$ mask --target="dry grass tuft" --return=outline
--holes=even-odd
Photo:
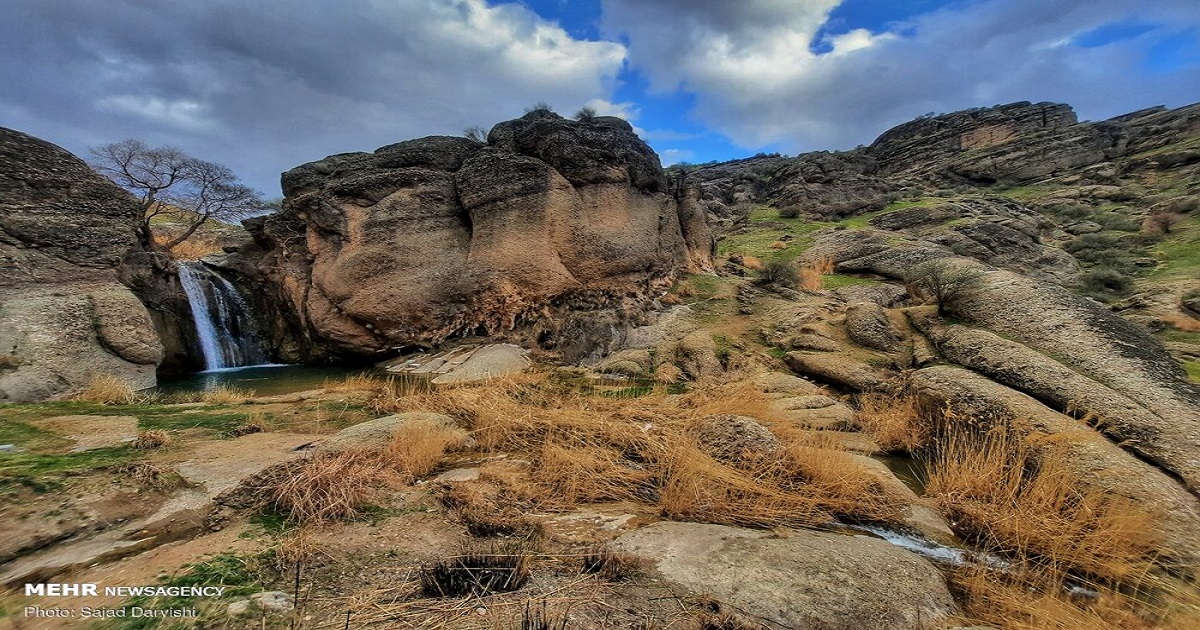
[[[166,430],[158,429],[152,429],[139,432],[138,436],[132,443],[133,448],[140,450],[149,450],[163,448],[170,445],[173,440],[171,436]]]
[[[390,387],[389,381],[367,373],[359,373],[350,375],[340,380],[326,380],[322,385],[322,389],[329,392],[348,393],[358,392],[375,393],[381,393]]]
[[[366,508],[380,499],[385,491],[399,486],[401,482],[398,473],[381,463],[378,454],[355,451],[334,454],[318,455],[281,467],[273,479],[268,480],[264,489],[263,506],[279,511],[295,522],[317,524],[350,519],[360,516]]]
[[[284,571],[291,567],[301,566],[311,562],[321,551],[319,544],[306,528],[300,528],[280,538],[278,546],[275,550],[274,558],[277,570]]]
[[[581,572],[585,574],[593,574],[604,580],[615,582],[631,580],[644,572],[645,568],[639,559],[631,555],[616,551],[607,545],[598,545],[587,550],[582,560]]]
[[[252,414],[247,417],[246,422],[228,431],[229,437],[239,437],[252,434],[265,432],[269,430],[269,425],[264,417],[260,414]]]
[[[211,390],[207,390],[201,393],[199,397],[199,402],[218,405],[228,405],[245,403],[247,399],[255,396],[254,391],[222,386]]]
[[[1153,515],[1132,500],[1086,486],[1068,462],[1069,453],[1059,445],[1033,436],[1024,439],[1009,429],[997,429],[982,435],[954,430],[942,439],[934,458],[926,493],[936,498],[960,534],[982,546],[1053,573],[1064,573],[1068,571],[1115,583],[1144,576],[1151,570],[1157,546]]]
[[[185,479],[173,468],[146,462],[132,462],[111,466],[107,469],[112,472],[123,475],[138,485],[160,490],[174,490],[188,485]]]
[[[514,507],[504,491],[491,484],[484,482],[458,482],[448,487],[442,497],[442,504],[454,511],[458,519],[466,528],[469,534],[476,537],[517,537],[529,539],[538,537],[541,533],[540,525],[525,517],[521,511]]]
[[[543,601],[540,608],[532,608],[528,600],[522,615],[520,630],[565,630],[568,626],[568,618],[548,611],[547,604]]]
[[[1012,559],[1012,566],[1001,570],[977,567],[960,570],[953,578],[972,619],[1007,629],[1061,628],[1080,629],[1122,628],[1133,629],[1193,627],[1200,615],[1195,586],[1169,582],[1154,572],[1158,545],[1154,516],[1142,505],[1084,483],[1068,459],[1071,455],[1061,440],[1038,434],[1024,436],[1013,428],[1000,427],[987,432],[949,429],[939,442],[926,492],[936,499],[959,535],[990,552]]]
[[[397,469],[415,478],[423,477],[433,471],[448,450],[457,449],[467,442],[469,435],[463,429],[431,419],[417,418],[407,422],[396,431],[389,446],[383,456],[386,462]]]
[[[919,401],[911,396],[868,393],[857,397],[858,406],[857,419],[884,451],[896,451],[913,452],[929,443],[931,426],[923,417]]]
[[[135,390],[125,381],[115,376],[107,374],[101,374],[92,378],[85,389],[73,398],[77,400],[94,402],[107,405],[128,405],[137,402],[138,396]]]
[[[799,271],[799,283],[802,288],[809,291],[818,291],[824,288],[824,276],[833,272],[834,268],[834,262],[832,258],[828,256],[824,256],[804,264]]]
[[[775,241],[770,243],[769,247],[773,250],[783,250],[788,247],[788,243],[784,241]]]

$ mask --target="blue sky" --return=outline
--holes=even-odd
[[[363,150],[423,135],[452,134],[518,116],[534,102],[545,101],[566,116],[585,106],[627,117],[667,163],[732,159],[759,153],[846,149],[870,142],[886,129],[919,115],[1022,100],[1070,102],[1083,119],[1100,119],[1158,104],[1178,106],[1200,101],[1200,8],[1194,0],[665,0],[293,0],[285,5],[227,0],[10,0],[0,39],[0,125],[32,133],[84,155],[88,146],[134,137],[228,165],[269,196],[277,196],[279,172],[332,153]]]

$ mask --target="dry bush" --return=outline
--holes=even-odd
[[[743,255],[741,261],[742,266],[748,269],[757,271],[762,269],[764,265],[763,261],[757,257],[749,255]]]
[[[273,555],[276,569],[281,572],[285,571],[290,567],[302,566],[311,562],[322,552],[320,545],[307,528],[299,528],[281,537]]]
[[[88,401],[108,405],[126,405],[136,403],[138,396],[134,389],[125,381],[115,376],[107,374],[101,374],[92,378],[85,389],[74,397],[75,400]]]
[[[999,428],[984,434],[953,430],[941,440],[934,457],[926,493],[935,498],[963,538],[1051,574],[1073,573],[1113,583],[1142,578],[1151,570],[1157,546],[1153,515],[1130,499],[1086,486],[1067,460],[1071,456],[1063,447],[1044,440],[1020,437],[1014,430]]]
[[[913,452],[929,443],[931,426],[923,417],[920,404],[915,396],[868,393],[857,397],[858,408],[856,419],[879,445],[883,451],[896,451]]]
[[[433,471],[447,451],[462,446],[467,440],[469,436],[467,432],[458,427],[440,422],[435,419],[417,417],[403,424],[395,433],[383,457],[391,466],[415,478],[423,477]]]
[[[249,398],[254,397],[254,391],[248,390],[222,386],[202,392],[199,397],[199,402],[207,404],[223,405],[240,404],[244,403]]]
[[[362,514],[363,510],[381,498],[386,489],[397,487],[400,483],[399,475],[381,462],[378,454],[359,451],[350,451],[334,454],[316,454],[304,460],[281,467],[275,476],[265,484],[262,506],[279,511],[296,523],[323,523],[354,518]]]
[[[568,446],[553,440],[548,440],[543,447],[533,477],[565,501],[572,504],[622,500],[635,500],[652,492],[652,475],[645,467],[626,459],[620,451],[609,447],[597,446]]]
[[[788,248],[788,243],[784,241],[775,241],[770,243],[769,247],[774,250],[782,250]]]
[[[132,443],[133,448],[140,450],[149,450],[163,448],[171,444],[173,440],[171,436],[166,430],[158,429],[151,429],[149,430],[140,431],[137,437]]]
[[[525,517],[523,513],[513,505],[514,501],[501,489],[491,484],[483,482],[457,482],[447,488],[441,499],[443,505],[452,510],[471,536],[480,537],[517,537],[531,539],[540,536],[541,528],[539,524]]]

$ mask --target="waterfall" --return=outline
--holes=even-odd
[[[262,364],[267,362],[266,354],[262,349],[259,331],[248,305],[232,283],[211,268],[199,262],[178,262],[180,281],[185,292],[194,318],[198,341],[204,356],[206,371]]]

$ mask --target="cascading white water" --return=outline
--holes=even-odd
[[[200,262],[178,262],[180,282],[187,296],[194,320],[199,344],[204,355],[206,371],[262,364],[266,362],[266,356],[261,347],[258,331],[248,305],[232,283],[212,269]]]

